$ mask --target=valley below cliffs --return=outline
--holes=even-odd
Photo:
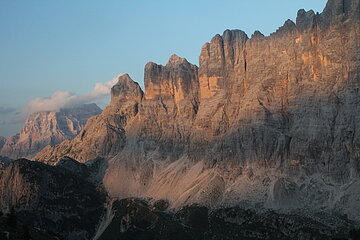
[[[86,165],[96,159],[101,171],[96,177],[96,184],[100,184],[106,190],[110,204],[97,233],[98,239],[113,239],[105,236],[128,236],[123,239],[134,239],[131,231],[144,227],[145,231],[164,228],[185,230],[180,233],[196,238],[186,226],[193,226],[178,215],[174,217],[153,211],[152,203],[161,199],[168,204],[167,210],[177,212],[187,206],[205,207],[208,224],[214,223],[212,231],[205,225],[204,236],[216,230],[216,224],[220,224],[232,237],[226,238],[221,234],[208,239],[235,239],[236,234],[251,239],[270,239],[279,235],[278,239],[307,239],[314,235],[319,239],[328,239],[337,234],[348,237],[351,228],[360,227],[360,0],[329,0],[321,14],[299,9],[295,23],[289,19],[273,34],[266,36],[257,31],[250,37],[242,30],[227,30],[221,35],[217,34],[201,48],[199,67],[176,55],[172,55],[165,66],[150,62],[145,66],[144,73],[145,92],[128,74],[118,75],[118,83],[111,89],[111,102],[102,113],[89,119],[85,126],[77,136],[54,146],[47,146],[31,160],[55,166],[66,156]],[[246,224],[253,221],[265,231],[231,232],[239,226],[251,229],[255,227]],[[273,219],[280,224],[289,224],[287,229],[271,231],[276,227],[267,223]],[[299,234],[285,232],[299,226]],[[138,215],[123,207],[131,206]],[[178,221],[185,221],[185,226],[179,225]],[[313,232],[309,229],[323,229]]]

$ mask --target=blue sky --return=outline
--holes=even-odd
[[[118,74],[127,73],[136,81],[143,85],[143,68],[148,61],[165,64],[170,55],[174,53],[197,65],[202,44],[208,41],[217,33],[221,33],[226,29],[242,29],[250,36],[256,29],[267,35],[274,31],[288,19],[295,20],[297,11],[302,8],[321,12],[327,0],[278,0],[274,1],[264,0],[183,0],[179,1],[149,0],[60,0],[0,0],[0,135],[7,136],[16,132],[21,124],[22,109],[31,99],[49,96],[58,91],[63,90],[78,94],[84,94],[92,91],[95,83],[109,81]]]

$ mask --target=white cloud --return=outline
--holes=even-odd
[[[96,83],[95,86],[91,92],[86,94],[78,95],[68,91],[58,91],[54,93],[49,97],[37,98],[30,100],[24,108],[24,111],[29,114],[37,112],[46,111],[57,111],[63,108],[70,107],[93,102],[100,100],[106,97],[110,94],[111,87],[117,83],[119,77],[117,77],[107,82],[101,83]]]

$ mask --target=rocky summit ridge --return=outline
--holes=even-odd
[[[144,76],[145,92],[127,75],[119,75],[117,84],[112,88],[111,103],[101,114],[90,119],[82,132],[73,139],[54,146],[48,146],[32,159],[53,165],[66,155],[80,162],[86,162],[97,157],[107,158],[108,167],[103,180],[104,185],[111,197],[146,197],[169,200],[172,208],[197,203],[213,208],[220,206],[233,206],[260,207],[306,213],[322,211],[344,215],[351,219],[359,221],[360,211],[360,113],[360,0],[329,0],[322,14],[300,10],[295,23],[289,20],[273,34],[266,36],[257,31],[249,38],[244,31],[227,29],[222,35],[217,35],[202,47],[198,67],[175,55],[171,56],[165,67],[151,62],[145,65]]]

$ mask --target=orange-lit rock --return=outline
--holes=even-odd
[[[165,100],[171,99],[178,103],[185,99],[197,98],[198,92],[198,80],[197,73],[198,69],[197,66],[190,64],[186,59],[178,57],[177,55],[172,55],[169,60],[166,66],[158,65],[152,62],[148,63],[145,67],[145,75],[144,79],[145,87],[145,95],[146,99],[151,100],[156,100],[160,99]]]
[[[352,217],[360,216],[360,207],[355,207],[350,211],[353,201],[346,203],[347,187],[360,178],[360,123],[359,119],[360,105],[360,75],[359,0],[330,0],[322,14],[300,10],[296,22],[288,20],[274,33],[266,37],[257,31],[249,39],[244,32],[237,30],[226,30],[222,36],[217,35],[201,49],[199,68],[176,56],[172,56],[166,66],[148,63],[145,68],[145,98],[131,98],[114,108],[112,104],[99,116],[91,120],[85,128],[85,136],[80,135],[73,140],[45,150],[34,158],[39,161],[54,163],[61,156],[67,154],[83,162],[99,156],[109,159],[109,166],[104,179],[104,183],[110,195],[116,197],[138,196],[169,199],[174,207],[196,202],[211,206],[243,202],[276,208],[285,199],[299,199],[299,208],[336,208]],[[292,187],[297,191],[286,191]]]

